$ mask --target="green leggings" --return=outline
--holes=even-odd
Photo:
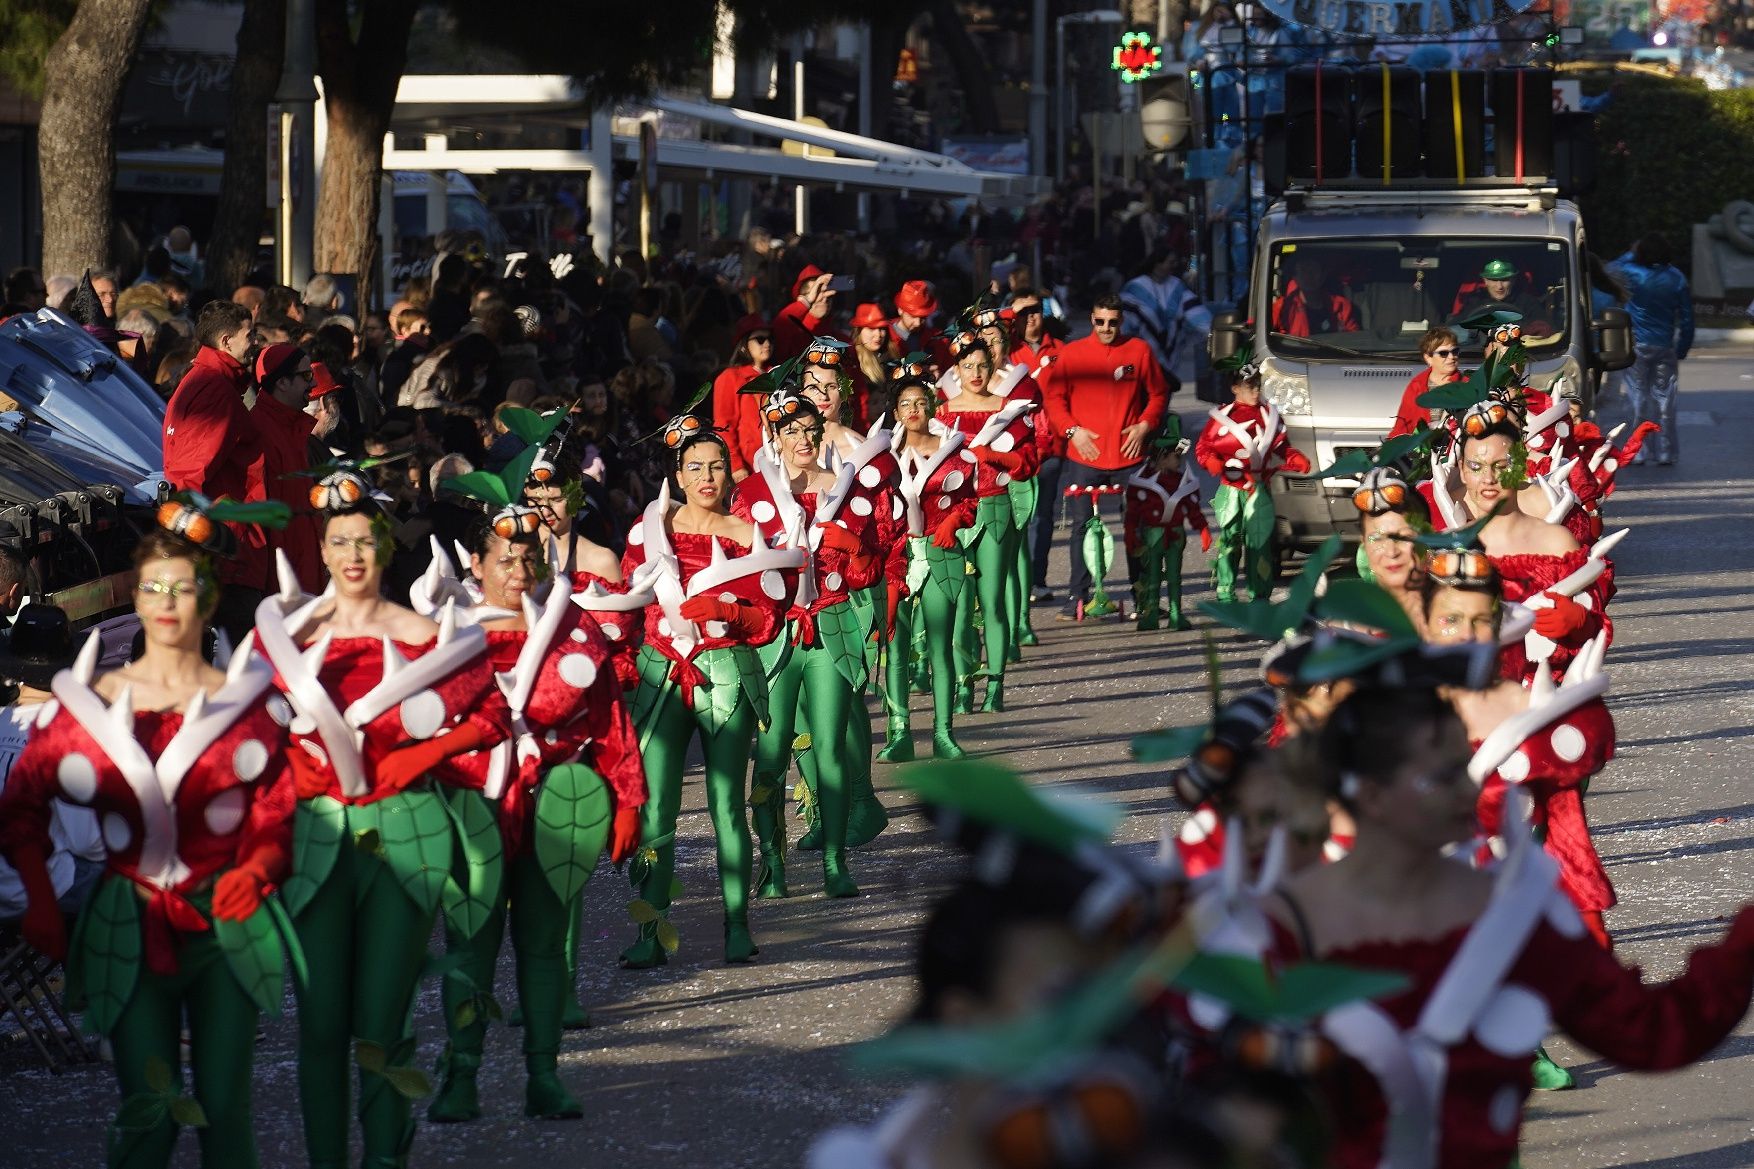
[[[640,897],[661,912],[670,906],[675,852],[674,836],[680,807],[684,766],[689,743],[698,731],[703,748],[708,812],[714,830],[718,868],[726,921],[746,924],[751,871],[751,839],[746,813],[746,780],[757,718],[747,698],[739,697],[735,711],[716,735],[685,701],[674,685],[659,700],[640,729],[649,799],[642,809],[642,842],[662,841],[640,887]]]
[[[1011,644],[1012,587],[1016,575],[1021,534],[1014,525],[1009,495],[1000,495],[980,499],[977,523],[981,534],[970,552],[976,572],[975,584],[984,634],[986,675],[1002,681]],[[958,615],[960,628],[957,642],[966,645],[969,640],[967,631],[973,618],[973,605],[963,605]],[[975,673],[971,654],[961,673],[966,679]]]
[[[206,1115],[207,1125],[197,1130],[203,1165],[211,1169],[253,1169],[258,1163],[251,1112],[251,1086],[258,1011],[237,981],[211,933],[184,934],[177,951],[178,973],[158,976],[141,966],[134,992],[108,1036],[113,1048],[115,1070],[124,1101],[141,1093],[152,1094],[147,1067],[157,1063],[170,1071],[176,1091],[181,1091],[180,1032],[186,1011],[190,1036],[193,1093]],[[119,1120],[110,1127],[107,1164],[114,1169],[157,1169],[170,1163],[179,1127],[167,1116],[149,1129],[123,1128]]]
[[[410,898],[392,871],[378,858],[344,839],[330,874],[293,922],[307,959],[308,979],[300,994],[298,1078],[307,1148],[312,1169],[345,1169],[348,1157],[348,1120],[355,1039],[375,1044],[385,1050],[390,1065],[407,1065],[415,1050],[408,1018],[426,952],[433,914],[421,910]],[[362,1070],[359,1114],[368,1169],[403,1165],[413,1134],[409,1102],[382,1076]]]
[[[495,970],[508,915],[515,957],[517,995],[524,1021],[523,1049],[526,1056],[553,1057],[558,1054],[563,1010],[572,986],[566,951],[573,908],[560,903],[529,846],[509,862],[494,910],[473,939],[465,938],[446,922],[447,952],[465,956],[457,971],[461,978],[447,975],[443,984],[443,1000],[451,1053],[480,1057],[487,1024],[487,1013],[477,1001],[474,1019],[466,1026],[457,1025],[458,1008],[492,992]]]
[[[894,632],[889,642],[884,677],[884,697],[886,710],[891,718],[905,719],[908,714],[908,700],[911,666],[909,650],[912,645],[917,621],[924,631],[924,643],[931,665],[934,730],[949,731],[953,722],[955,677],[954,644],[960,608],[967,608],[966,598],[959,607],[959,599],[929,578],[922,585],[917,596],[904,599],[897,608]]]
[[[811,737],[817,781],[816,797],[822,835],[825,873],[838,874],[844,867],[849,804],[848,789],[850,778],[860,765],[870,766],[848,758],[852,738],[846,732],[859,699],[828,648],[791,646],[777,675],[769,679],[770,724],[756,739],[755,775],[765,778],[786,774],[800,722]],[[767,821],[776,814],[771,800],[756,806],[757,833],[767,842],[779,829]]]

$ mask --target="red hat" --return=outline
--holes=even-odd
[[[313,381],[308,393],[308,400],[315,401],[339,389],[340,385],[329,371],[324,363],[313,360],[311,364]]]
[[[304,355],[297,345],[289,343],[276,343],[265,347],[257,357],[255,371],[258,385],[265,389],[290,372],[292,368]]]
[[[921,280],[907,281],[896,294],[894,300],[898,311],[907,313],[912,316],[923,318],[929,317],[937,311],[939,306],[928,282]]]
[[[771,331],[771,327],[768,321],[759,313],[750,313],[741,318],[735,325],[733,347],[741,344],[748,338],[759,331]]]
[[[850,327],[855,329],[862,328],[883,328],[890,321],[875,302],[865,302],[858,306],[850,322]]]
[[[798,274],[792,287],[792,295],[797,296],[804,284],[825,274],[823,270],[812,264],[807,264]]]

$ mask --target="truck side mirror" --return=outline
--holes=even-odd
[[[1215,363],[1233,356],[1239,349],[1247,330],[1243,315],[1236,311],[1226,311],[1214,315],[1212,326],[1208,338],[1208,357]]]
[[[1630,318],[1626,310],[1611,308],[1603,310],[1600,316],[1592,321],[1591,326],[1594,335],[1595,365],[1604,372],[1623,370],[1631,366],[1635,359]]]

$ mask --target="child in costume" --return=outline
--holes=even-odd
[[[1282,470],[1300,474],[1311,470],[1306,455],[1292,448],[1277,408],[1261,399],[1261,370],[1252,358],[1252,349],[1246,347],[1220,365],[1233,374],[1233,403],[1212,409],[1196,445],[1196,459],[1204,469],[1221,480],[1212,504],[1219,524],[1218,554],[1213,563],[1214,583],[1219,602],[1234,601],[1239,572],[1252,600],[1265,600],[1270,593],[1277,566],[1273,544],[1275,515],[1270,488],[1271,478]]]
[[[1138,566],[1135,599],[1137,614],[1136,628],[1141,631],[1158,629],[1163,616],[1160,607],[1163,592],[1167,590],[1168,629],[1188,630],[1181,608],[1182,562],[1187,530],[1198,530],[1203,551],[1212,549],[1212,534],[1200,505],[1198,483],[1183,459],[1190,445],[1180,434],[1179,419],[1172,415],[1164,431],[1151,444],[1149,465],[1136,470],[1126,481],[1126,501],[1123,514],[1125,547]]]
[[[633,719],[644,761],[649,796],[642,812],[641,849],[629,873],[650,916],[639,922],[638,938],[621,955],[622,966],[635,969],[664,965],[677,940],[664,916],[669,908],[683,770],[690,740],[699,733],[704,757],[708,810],[713,825],[725,919],[725,959],[732,963],[746,962],[758,952],[749,928],[747,911],[751,871],[746,779],[756,732],[769,718],[768,685],[756,650],[777,637],[803,553],[768,547],[758,527],[730,513],[731,461],[726,441],[690,415],[671,419],[661,436],[674,455],[675,479],[684,501],[673,505],[669,480],[628,535],[623,575],[646,583],[657,599],[645,609],[645,639],[637,659],[639,682],[633,698]]]
[[[472,537],[471,569],[480,586],[483,605],[458,616],[484,628],[496,684],[509,709],[514,736],[488,752],[474,752],[447,764],[465,777],[466,788],[449,793],[468,867],[459,866],[445,900],[447,950],[465,959],[443,984],[449,1042],[440,1066],[443,1082],[426,1115],[439,1122],[467,1121],[481,1116],[476,1087],[496,963],[509,908],[527,1078],[525,1115],[542,1119],[579,1118],[583,1110],[561,1083],[555,1069],[565,1009],[572,1000],[571,940],[583,889],[605,844],[612,864],[627,860],[638,841],[647,785],[612,658],[613,650],[566,574],[547,582],[536,510],[512,501],[538,448],[531,447],[500,474],[478,471],[440,485],[483,500],[496,509]],[[496,841],[507,858],[502,870],[488,862]]]
[[[236,652],[224,674],[201,660],[206,628],[220,597],[215,558],[236,553],[226,522],[284,525],[284,504],[238,505],[194,499],[166,503],[136,549],[134,603],[146,635],[141,657],[118,671],[95,673],[101,638],[91,635],[71,670],[60,671],[0,799],[0,852],[17,870],[28,898],[23,935],[40,953],[68,961],[70,996],[83,997],[86,1027],[111,1043],[124,1106],[108,1130],[108,1165],[152,1169],[170,1164],[180,1124],[197,1123],[203,1166],[252,1169],[258,1162],[250,1111],[257,1012],[279,1013],[283,984],[283,955],[297,944],[271,891],[285,876],[291,851],[293,786],[285,752],[290,709],[272,688],[273,670],[247,647]],[[101,819],[107,870],[84,908],[70,946],[47,866],[51,813],[56,799],[92,809]],[[194,1101],[183,1100],[179,1032],[187,1026]]]
[[[758,460],[759,472],[741,485],[734,512],[756,523],[763,536],[805,555],[785,634],[761,654],[771,696],[771,721],[758,736],[752,798],[763,865],[758,896],[786,897],[784,869],[783,781],[800,727],[809,733],[816,768],[825,893],[834,898],[859,894],[846,863],[851,778],[869,763],[846,733],[845,723],[865,715],[857,707],[866,683],[868,622],[850,598],[879,579],[889,521],[877,509],[887,498],[885,484],[868,488],[848,462],[832,474],[820,465],[823,424],[815,404],[785,386],[773,392],[764,407],[771,458]]]
[[[890,386],[894,392],[898,425],[895,441],[899,496],[905,503],[906,538],[891,555],[888,567],[888,646],[883,691],[888,720],[887,742],[877,757],[889,763],[914,759],[908,712],[910,653],[916,621],[923,623],[926,648],[932,659],[933,753],[935,758],[952,759],[964,756],[953,735],[955,674],[954,653],[958,606],[969,604],[967,558],[959,536],[973,521],[977,512],[976,477],[959,456],[965,442],[962,432],[932,426],[936,400],[929,383],[926,354],[917,354],[891,366]]]
[[[323,521],[322,557],[331,579],[322,596],[305,596],[282,560],[281,591],[258,606],[255,639],[278,672],[278,683],[295,710],[290,755],[300,798],[294,822],[294,868],[282,891],[307,957],[309,976],[300,999],[299,1082],[307,1149],[312,1169],[342,1169],[348,1158],[348,1110],[353,1067],[359,1065],[364,1164],[371,1169],[401,1169],[414,1135],[409,1099],[402,1091],[415,1045],[407,1024],[432,925],[455,860],[459,828],[435,781],[455,780],[440,764],[455,756],[491,747],[507,736],[510,717],[493,679],[483,630],[458,624],[451,604],[436,623],[381,596],[382,579],[395,547],[389,523],[357,471],[345,467],[323,478],[310,493]]]

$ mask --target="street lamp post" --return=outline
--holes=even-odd
[[[312,0],[291,0],[287,8],[287,35],[283,74],[274,99],[278,110],[279,189],[276,216],[277,272],[280,283],[302,289],[312,274],[315,189],[313,184],[315,87],[314,10]]]
[[[1114,10],[1094,10],[1064,15],[1056,20],[1056,84],[1055,91],[1056,113],[1056,176],[1062,183],[1066,176],[1067,109],[1065,73],[1065,28],[1067,24],[1124,24],[1126,19],[1121,12]]]

